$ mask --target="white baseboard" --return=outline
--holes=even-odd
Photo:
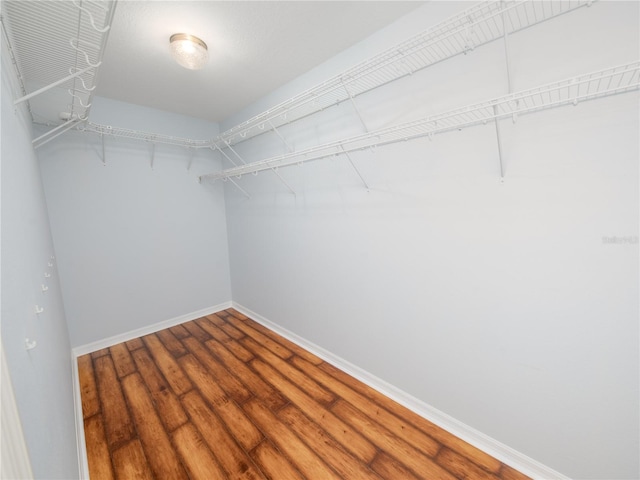
[[[86,447],[84,433],[84,423],[82,411],[81,395],[77,362],[77,357],[89,353],[146,335],[214,313],[224,310],[233,306],[231,301],[160,322],[101,340],[77,347],[72,349],[72,377],[74,392],[74,405],[76,421],[76,435],[77,439],[80,480],[90,480],[88,467]]]
[[[544,480],[570,480],[568,477],[511,448],[418,399],[359,367],[269,320],[257,313],[233,301],[233,308],[281,335],[378,391],[411,410],[419,415],[502,462],[535,479]]]
[[[208,315],[212,314],[231,307],[233,302],[229,301],[221,304],[166,320],[130,331],[73,348],[72,351],[73,356],[77,357],[89,353],[140,337]]]
[[[81,394],[77,359],[77,355],[72,355],[72,379],[74,392],[74,410],[76,421],[76,437],[78,457],[79,477],[80,480],[90,480],[88,466],[86,446],[84,432],[84,423],[82,409]]]

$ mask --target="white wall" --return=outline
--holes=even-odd
[[[200,186],[196,177],[204,171],[218,168],[219,157],[211,151],[190,151],[177,147],[157,145],[151,169],[152,144],[110,137],[105,139],[106,166],[102,162],[102,147],[99,136],[74,132],[60,137],[38,150],[56,250],[72,346],[84,345],[227,302],[231,300],[224,200],[221,186]],[[95,97],[91,114],[91,122],[187,138],[206,139],[218,134],[218,124]],[[194,155],[191,168],[187,171],[190,155]]]
[[[71,373],[71,350],[60,289],[57,268],[47,266],[54,252],[41,178],[36,155],[31,145],[31,121],[23,105],[14,111],[13,100],[21,95],[15,84],[13,69],[2,43],[1,182],[1,216],[2,220],[1,243],[1,328],[2,344],[7,360],[35,478],[64,479],[78,478],[73,391]],[[26,337],[37,342],[37,346],[28,352],[25,348]],[[35,315],[35,304],[44,308],[43,314]],[[48,286],[48,291],[42,292],[42,284]],[[44,279],[45,272],[51,274],[50,278]]]
[[[494,126],[490,125],[399,144],[352,155],[372,189],[367,193],[346,160],[339,158],[279,170],[298,193],[293,197],[271,172],[245,176],[238,183],[252,195],[249,200],[228,183],[225,188],[234,301],[359,366],[459,420],[572,478],[637,478],[639,474],[638,214],[639,98],[637,92],[538,113],[501,123],[507,181],[500,185]],[[518,90],[638,59],[638,4],[634,2],[600,2],[509,37],[514,90]],[[502,43],[495,43],[446,62],[356,99],[369,128],[377,128],[507,93]],[[457,2],[432,2],[244,111],[247,117],[332,75],[374,53],[465,7]],[[296,148],[362,131],[350,105],[344,104],[281,130]],[[252,161],[284,152],[278,138],[257,138],[238,148]],[[606,243],[602,238],[616,236],[636,243]],[[244,118],[240,114],[224,126]]]

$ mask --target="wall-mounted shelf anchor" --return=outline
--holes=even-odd
[[[504,174],[503,159],[502,144],[500,135],[500,131],[498,115],[498,107],[494,103],[493,107],[493,111],[496,118],[494,118],[497,143],[498,155],[500,174],[500,183],[504,183]]]
[[[47,272],[45,272],[44,275],[45,278],[50,278],[51,276],[51,274]]]
[[[154,162],[155,158],[155,143],[152,143],[151,146],[151,155],[150,164],[150,168],[153,169]],[[149,140],[152,141],[154,140]]]
[[[35,312],[36,314],[40,314],[44,312],[44,308],[38,305],[35,305]]]
[[[48,291],[49,287],[44,284],[42,284],[41,287],[42,291],[44,292]]]
[[[29,338],[25,338],[25,348],[26,350],[30,350],[34,349],[37,345],[37,342],[34,340],[30,340]]]
[[[188,151],[190,152],[189,158],[187,166],[187,171],[190,171],[194,158],[196,154],[196,150],[191,147],[188,147]]]

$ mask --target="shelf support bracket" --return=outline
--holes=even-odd
[[[276,167],[270,167],[273,172],[294,196],[297,196],[296,192],[293,189],[285,179],[281,176]]]
[[[242,157],[232,148],[230,144],[227,143],[227,149],[228,147],[240,161],[245,165],[246,165],[246,163]]]
[[[507,27],[505,19],[505,12],[503,11],[500,16],[501,16],[503,32],[503,42],[504,50],[508,92],[509,94],[513,93],[509,54],[508,43],[508,36]],[[497,142],[499,166],[500,168],[500,182],[504,183],[504,168],[503,161],[502,142],[501,140],[497,105],[493,105],[494,118]],[[500,3],[504,5],[504,0]]]
[[[214,148],[218,150],[234,167],[235,167],[239,166],[216,144],[214,144]]]
[[[359,177],[365,186],[368,193],[370,190],[370,188],[368,184],[359,170],[354,163],[351,157],[348,152],[343,148],[345,147],[341,145],[340,147]]]
[[[228,180],[238,189],[248,198],[250,199],[251,197],[243,188],[239,186],[237,182],[235,182],[232,178],[228,177],[224,179],[224,181]]]
[[[504,181],[504,176],[503,159],[502,144],[500,134],[499,122],[498,115],[498,109],[495,104],[493,107],[495,127],[496,133],[498,153],[499,166],[500,170],[500,180],[502,184]]]
[[[369,133],[369,130],[366,124],[363,119],[362,115],[357,105],[353,96],[345,84],[343,79],[341,79],[341,82],[345,91],[349,97],[349,98],[354,109],[364,129],[365,133]]]
[[[352,105],[364,129],[365,133],[369,133],[369,130],[364,120],[355,100],[353,96],[349,90],[343,79],[341,79],[342,84],[345,91],[348,95]],[[345,151],[344,146],[340,145],[341,148],[345,154],[351,165],[364,184],[368,193],[370,190],[370,188],[363,176],[352,160],[349,154]]]
[[[508,36],[506,24],[505,19],[505,15],[504,10],[501,14],[502,25],[503,29],[503,41],[505,57],[506,70],[508,91],[509,94],[513,93],[510,66],[508,44]]]
[[[276,168],[272,167],[269,167],[276,175],[280,180],[288,189],[295,197],[296,193],[284,178],[278,173]],[[246,165],[246,163],[242,157],[230,146],[232,145],[227,144],[227,148],[229,148],[241,162],[245,165]]]
[[[291,146],[277,129],[269,119],[269,123],[272,128],[272,129],[276,134],[282,141],[286,147],[289,152],[289,153],[293,153],[294,151],[293,147]]]

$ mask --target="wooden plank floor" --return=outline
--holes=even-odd
[[[525,476],[443,430],[233,309],[221,312],[83,356],[78,359],[86,444],[91,479],[272,479],[277,480],[312,479],[423,479],[524,480]]]

